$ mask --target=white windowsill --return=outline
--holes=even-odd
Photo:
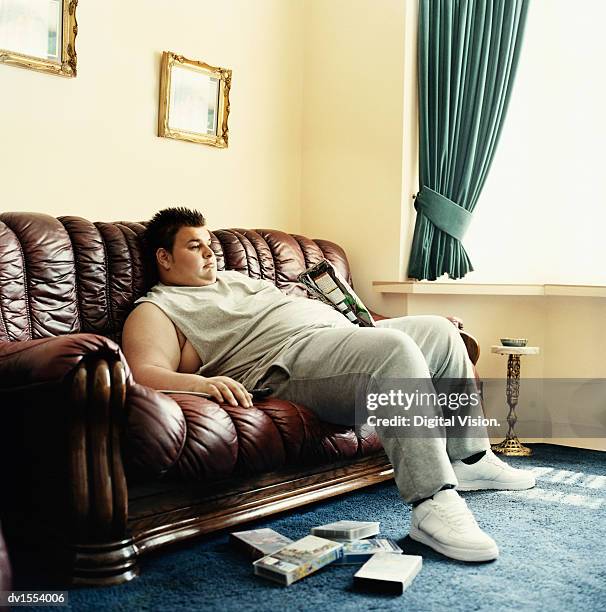
[[[442,295],[446,294],[457,295],[549,296],[588,297],[606,298],[606,286],[592,285],[538,284],[491,284],[423,282],[415,281],[373,281],[373,288],[380,293]]]

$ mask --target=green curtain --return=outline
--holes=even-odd
[[[408,272],[410,278],[434,280],[446,272],[453,279],[461,278],[473,268],[461,241],[467,228],[488,173],[502,128],[511,92],[519,56],[528,7],[528,0],[419,0],[419,141],[420,190],[415,199],[417,214]]]

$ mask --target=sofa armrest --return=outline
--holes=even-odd
[[[84,361],[92,358],[105,360],[112,363],[119,361],[123,364],[126,379],[130,382],[131,374],[118,345],[109,339],[95,334],[75,334],[20,342],[5,342],[0,344],[0,390],[13,390],[31,385],[59,383],[70,374]]]
[[[123,462],[122,437],[126,422],[126,395],[128,387],[134,385],[125,360],[117,344],[106,338],[92,334],[77,334],[38,340],[0,344],[0,405],[3,409],[0,433],[0,459],[12,468],[0,471],[0,483],[14,493],[2,508],[7,532],[27,550],[35,541],[39,547],[50,549],[50,542],[62,542],[60,563],[69,562],[75,582],[85,584],[91,579],[93,557],[106,555],[105,579],[108,584],[136,574],[133,545],[127,535],[128,494]],[[114,542],[111,554],[96,547],[96,542]]]
[[[371,310],[369,310],[370,313],[372,317],[375,321],[384,320],[390,318],[379,314]]]
[[[453,316],[447,316],[446,318],[458,329],[463,330],[464,328],[463,321],[457,317]]]
[[[480,353],[480,347],[479,343],[475,337],[468,333],[460,329],[460,334],[462,339],[465,344],[469,358],[475,367],[479,359]],[[477,377],[477,371],[476,373],[476,379]]]

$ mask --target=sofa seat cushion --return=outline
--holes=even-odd
[[[380,450],[381,446],[374,431],[359,435],[350,428],[333,425],[321,421],[310,410],[290,402],[271,398],[256,402],[252,408],[235,407],[192,395],[174,394],[162,394],[134,383],[128,390],[128,424],[125,439],[125,455],[128,477],[135,480],[159,477],[191,481],[201,481],[220,478],[234,474],[252,474],[266,472],[288,465],[300,466],[326,463],[368,455]]]

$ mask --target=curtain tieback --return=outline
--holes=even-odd
[[[472,213],[471,213],[448,198],[427,187],[423,186],[415,199],[414,205],[416,210],[421,212],[437,227],[444,232],[461,241],[469,225],[472,218]]]

